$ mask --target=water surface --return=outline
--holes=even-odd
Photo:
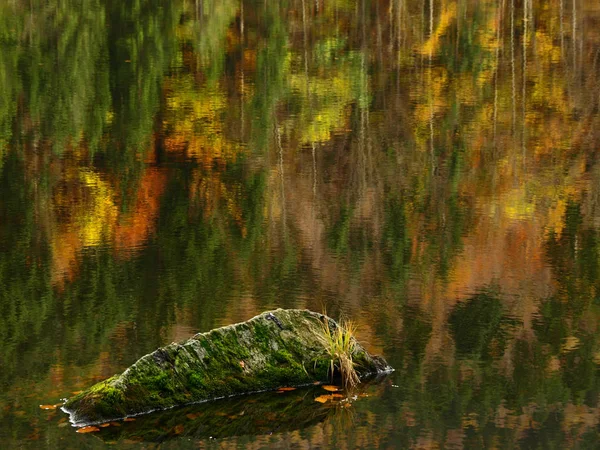
[[[107,0],[0,2],[0,434],[1,448],[102,448],[109,445],[172,448],[596,448],[600,423],[600,108],[600,7],[596,1],[466,0],[310,1],[192,0],[122,2]],[[60,411],[39,409],[122,370],[156,347],[278,307],[309,308],[356,321],[359,337],[371,351],[384,355],[397,371],[382,383],[363,386],[349,406],[314,402],[318,389],[242,398],[164,412],[92,434],[76,434]]]

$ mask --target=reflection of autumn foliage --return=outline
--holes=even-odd
[[[119,219],[119,224],[115,227],[114,238],[114,246],[117,251],[124,251],[125,253],[139,250],[154,230],[154,224],[157,217],[160,206],[162,192],[165,186],[166,178],[165,172],[155,168],[148,168],[141,179],[137,193],[135,205],[133,209],[130,213],[123,214]]]
[[[147,169],[141,179],[136,194],[136,199],[132,212],[120,213],[118,207],[118,197],[111,182],[96,172],[86,168],[71,167],[65,170],[65,178],[58,184],[59,188],[55,192],[53,206],[58,223],[54,224],[51,240],[53,259],[53,280],[57,285],[62,287],[65,280],[72,281],[77,271],[78,260],[84,249],[111,244],[118,253],[124,255],[136,252],[151,234],[160,205],[160,199],[165,183],[165,174],[157,169]]]

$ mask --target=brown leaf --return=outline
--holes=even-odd
[[[183,433],[184,429],[184,426],[182,424],[178,424],[178,425],[174,427],[174,430],[175,434],[179,435],[179,434]]]
[[[111,425],[114,426],[120,427],[121,425],[120,423],[116,422],[110,422]]]
[[[98,427],[92,426],[86,426],[88,427],[83,427],[78,429],[76,432],[79,433],[85,433],[96,432],[100,430]]]
[[[187,418],[191,420],[195,420],[197,418],[202,414],[198,413],[188,413],[186,416]]]

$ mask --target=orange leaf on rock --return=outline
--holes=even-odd
[[[340,388],[335,386],[329,385],[323,385],[322,388],[326,390],[331,392],[335,392],[341,390]]]
[[[78,429],[76,432],[79,433],[85,433],[96,432],[100,430],[98,427],[92,426],[86,426],[88,427],[83,427]]]

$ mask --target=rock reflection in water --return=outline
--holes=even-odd
[[[200,440],[229,438],[239,436],[256,436],[287,432],[311,427],[327,420],[352,420],[351,403],[353,398],[357,400],[367,386],[350,394],[350,398],[343,394],[325,403],[314,401],[325,392],[320,385],[291,391],[278,391],[224,399],[158,412],[136,417],[134,421],[122,422],[117,426],[112,425],[102,429],[94,435],[107,442],[121,441],[154,442],[161,442],[184,437]]]

